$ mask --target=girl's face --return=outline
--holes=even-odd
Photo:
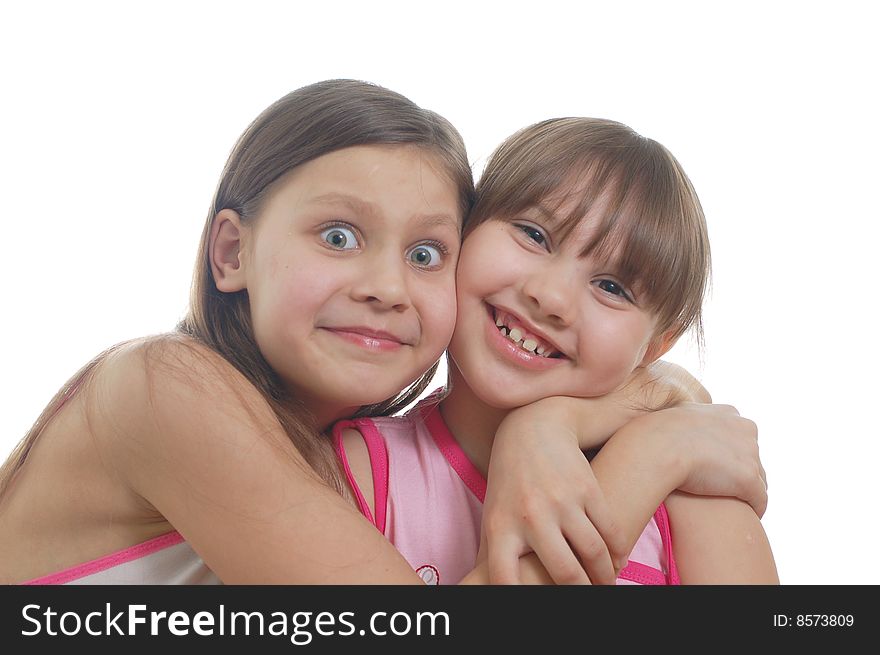
[[[457,277],[458,319],[449,352],[472,391],[485,403],[498,408],[516,407],[553,395],[580,397],[599,396],[618,388],[645,359],[656,356],[656,350],[651,348],[656,326],[654,315],[640,308],[640,297],[613,274],[613,268],[591,256],[578,256],[589,242],[594,223],[588,214],[561,244],[554,230],[555,217],[543,207],[533,207],[511,221],[489,220],[476,227],[463,242]]]
[[[265,358],[324,425],[359,406],[375,403],[395,395],[437,361],[450,340],[456,316],[454,279],[461,219],[456,189],[431,153],[409,146],[357,146],[327,154],[296,168],[274,189],[253,226],[243,230],[242,256],[256,342]]]

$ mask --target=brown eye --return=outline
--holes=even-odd
[[[597,280],[597,286],[604,291],[612,295],[617,296],[631,302],[633,301],[622,285],[612,280],[607,279]]]
[[[530,225],[522,224],[516,224],[516,227],[522,231],[529,239],[542,246],[546,247],[546,237],[540,230]]]

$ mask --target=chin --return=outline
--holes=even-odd
[[[344,395],[344,399],[347,405],[361,407],[378,404],[397,396],[400,391],[394,390],[373,390],[369,393],[364,393],[363,386],[356,391],[352,389],[350,394]],[[342,402],[343,397],[339,398]]]
[[[485,388],[480,388],[481,385],[471,386],[471,391],[481,402],[490,407],[503,410],[511,410],[532,403],[547,396],[531,393],[523,393],[511,394],[509,389],[499,389],[497,385],[493,386],[489,385]]]

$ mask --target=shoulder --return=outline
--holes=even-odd
[[[256,388],[233,366],[220,355],[203,344],[183,335],[168,334],[124,343],[110,350],[96,370],[91,392],[99,404],[98,420],[105,419],[135,431],[141,426],[147,428],[161,422],[162,427],[206,410],[233,412],[241,408],[263,409],[265,414],[271,411]],[[201,420],[212,418],[202,415]]]
[[[759,519],[748,504],[736,498],[697,496],[675,491],[665,502],[669,516],[674,554],[683,584],[778,584],[778,577],[769,542]]]
[[[107,384],[131,385],[132,391],[160,391],[170,384],[177,392],[192,388],[197,392],[203,392],[209,387],[219,385],[233,389],[247,382],[246,378],[218,353],[188,336],[175,334],[165,334],[122,343],[109,350],[98,368],[97,375]]]
[[[364,439],[362,431],[356,426],[343,428],[340,433],[339,449],[346,466],[346,481],[355,497],[360,493],[360,498],[356,502],[363,512],[363,508],[360,503],[365,502],[371,516],[375,516],[374,488],[371,462],[367,445]]]
[[[418,448],[418,425],[422,423],[418,415],[361,418],[343,421],[334,426],[334,433],[344,466],[348,485],[356,497],[360,493],[358,504],[363,511],[365,504],[371,515],[376,517],[376,480],[379,480],[379,497],[384,498],[390,470],[402,454]],[[405,462],[412,457],[404,457]]]
[[[370,445],[380,442],[387,448],[394,448],[397,442],[409,443],[418,436],[421,427],[425,425],[422,416],[417,412],[403,415],[363,417],[343,420],[334,425],[333,430],[334,436],[341,440],[346,449],[352,444],[365,442]]]
[[[256,388],[239,372],[217,353],[190,338],[179,335],[163,335],[126,343],[111,350],[98,367],[88,389],[89,422],[100,447],[116,468],[138,489],[153,486],[148,477],[154,475],[171,476],[212,458],[219,459],[215,464],[237,465],[235,460],[259,441],[273,442],[277,445],[292,446],[271,408]]]
[[[415,427],[412,418],[405,416],[365,417],[342,421],[334,426],[334,435],[337,440],[337,446],[349,467],[351,475],[369,501],[370,497],[367,491],[372,489],[372,481],[373,469],[377,467],[388,467],[389,451],[396,450],[398,444],[407,442],[414,435]]]

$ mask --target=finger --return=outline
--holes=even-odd
[[[582,488],[585,517],[575,511],[566,516],[565,525],[572,527],[565,535],[569,540],[574,539],[575,552],[579,555],[593,553],[599,550],[594,540],[596,533],[601,541],[601,551],[607,551],[612,561],[612,566],[621,569],[625,566],[629,554],[625,536],[615,519],[602,490],[594,476],[588,464],[589,482]],[[591,575],[591,579],[597,584],[597,579]]]
[[[554,583],[560,585],[591,584],[591,580],[582,564],[574,553],[570,544],[559,530],[557,525],[553,525],[551,529],[542,532],[540,536],[529,541],[534,544],[534,551]],[[606,550],[607,564],[610,569],[611,563]]]
[[[763,473],[762,467],[757,480],[753,475],[749,480],[746,489],[750,489],[750,493],[745,494],[749,497],[743,499],[751,506],[759,518],[763,517],[767,507],[768,499],[767,488]]]
[[[724,408],[728,411],[734,414],[735,415],[740,416],[740,413],[736,407],[732,405],[728,404],[724,404],[720,406]]]
[[[759,472],[763,485],[757,506],[754,508],[759,518],[762,518],[767,509],[768,499],[768,488],[766,476],[763,466],[761,466]]]
[[[589,534],[591,539],[594,533],[598,533],[598,537],[603,543],[603,548],[608,552],[614,567],[620,570],[624,567],[629,554],[625,535],[612,515],[611,510],[601,491],[597,486],[597,492],[587,499],[585,508],[586,520],[578,521],[576,515],[571,517],[565,524],[571,526],[591,526],[594,530],[576,530],[565,535],[570,539],[575,539],[579,547],[575,549],[578,554],[582,551],[587,552],[594,546],[582,540]],[[595,578],[591,577],[596,582]]]
[[[563,531],[566,541],[576,556],[582,567],[593,584],[615,584],[618,570],[623,568],[626,564],[626,557],[620,557],[615,561],[612,557],[606,543],[594,525],[585,520],[570,520],[563,524]]]
[[[759,519],[763,517],[766,511],[768,502],[768,497],[766,493],[765,493],[755,507],[755,511]]]
[[[759,518],[762,518],[766,510],[768,501],[768,495],[765,488],[762,483],[760,489],[756,489],[756,494],[748,501]]]
[[[519,558],[521,554],[528,551],[518,539],[499,537],[488,542],[488,565],[489,584],[510,585],[520,584],[519,567]]]

